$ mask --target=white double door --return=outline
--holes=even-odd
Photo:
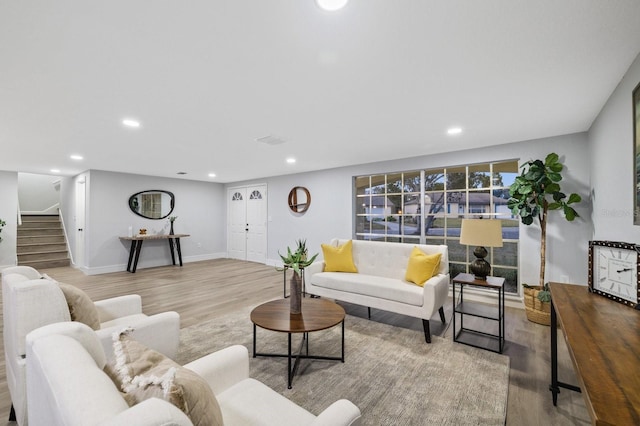
[[[253,186],[229,188],[227,201],[228,211],[228,254],[230,258],[257,262],[266,263],[267,238],[267,184]]]

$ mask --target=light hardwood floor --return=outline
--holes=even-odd
[[[127,272],[88,276],[70,267],[42,270],[58,281],[75,285],[87,292],[93,300],[134,293],[142,296],[144,313],[151,314],[172,310],[180,313],[183,328],[277,297],[282,297],[283,285],[282,273],[271,267],[259,264],[226,259],[187,263],[182,267],[162,267],[138,270],[134,275]],[[549,327],[528,322],[523,309],[506,308],[506,342],[505,353],[511,361],[507,418],[507,425],[572,425],[591,424],[581,394],[565,390],[559,395],[557,408],[553,406],[549,389],[550,375]],[[372,309],[372,320],[378,321],[416,330],[416,339],[423,339],[421,320]],[[559,338],[559,377],[565,382],[576,383],[576,379],[564,341]],[[6,383],[5,364],[3,356],[0,362],[0,424],[5,424],[10,408],[10,399]],[[452,334],[450,325],[452,309],[450,300],[445,305],[447,324],[442,325],[437,314],[431,321],[432,333],[450,339]],[[367,311],[365,307],[343,304],[349,314],[366,317]],[[16,425],[12,421],[6,425]]]

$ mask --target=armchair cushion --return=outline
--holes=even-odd
[[[150,398],[159,398],[168,401],[184,412],[196,426],[215,426],[223,424],[221,411],[215,396],[207,382],[193,371],[182,367],[170,359],[155,351],[151,350],[129,337],[130,328],[122,332],[113,334],[115,362],[107,365],[106,371],[121,389],[128,404],[133,406]]]
[[[72,321],[82,322],[90,327],[94,330],[99,330],[101,326],[99,318],[98,311],[93,302],[85,292],[75,286],[61,283],[58,284],[63,293],[67,303]]]

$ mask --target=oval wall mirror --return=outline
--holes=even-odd
[[[132,212],[142,217],[149,219],[163,219],[169,216],[173,212],[175,201],[174,193],[162,190],[145,190],[132,195],[129,199],[129,206]]]

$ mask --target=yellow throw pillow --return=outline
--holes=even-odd
[[[405,279],[410,282],[412,282],[422,287],[427,280],[436,275],[440,265],[441,253],[430,255],[428,255],[417,247],[414,247],[409,258]]]
[[[127,329],[119,334],[114,332],[114,352],[116,356],[116,360],[105,367],[107,373],[121,390],[126,401],[131,406],[150,398],[154,397],[166,400],[184,412],[195,426],[214,426],[223,425],[222,413],[216,398],[207,382],[194,372],[177,364],[172,360],[159,353],[148,348],[127,335],[133,330]]]
[[[357,273],[358,271],[353,261],[352,250],[352,241],[350,240],[339,247],[335,247],[330,245],[324,244],[321,245],[323,252],[325,265],[324,272],[344,272]]]

